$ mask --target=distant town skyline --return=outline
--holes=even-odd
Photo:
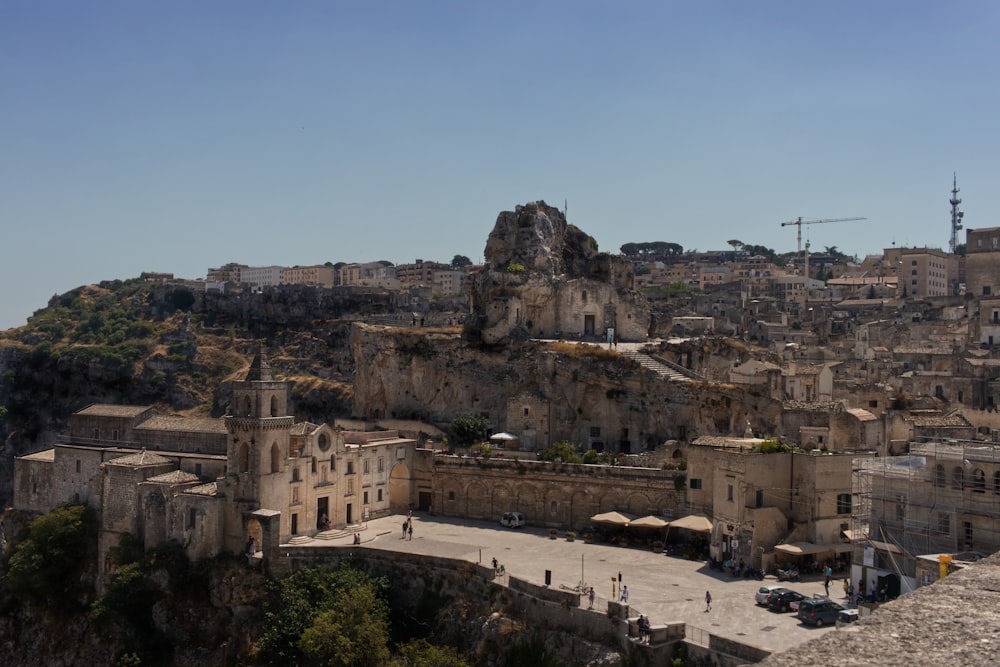
[[[568,219],[612,253],[628,242],[669,241],[697,250],[726,249],[730,238],[787,252],[796,248],[795,218],[867,217],[866,221],[804,227],[802,240],[862,257],[894,245],[948,248],[952,176],[956,171],[967,229],[1000,226],[998,92],[992,82],[1000,5],[988,1],[795,3],[791,2],[510,2],[499,5],[458,2],[268,2],[256,0],[158,4],[125,2],[45,3],[10,0],[0,3],[0,82],[6,98],[0,109],[0,216],[5,254],[0,262],[0,330],[21,325],[52,296],[81,285],[159,270],[194,279],[231,260],[257,266],[427,259],[446,262],[459,253],[478,263],[498,213],[537,199],[568,210]]]

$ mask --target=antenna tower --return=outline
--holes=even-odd
[[[949,202],[951,205],[951,234],[949,247],[952,254],[956,253],[958,231],[962,229],[962,220],[964,216],[964,212],[960,211],[958,207],[963,200],[957,196],[960,190],[957,186],[957,177],[953,171],[953,185],[952,196]]]

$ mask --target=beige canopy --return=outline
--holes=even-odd
[[[694,514],[669,522],[670,528],[680,528],[690,530],[697,532],[710,533],[712,530],[712,521],[705,516]]]
[[[658,529],[667,527],[670,523],[654,515],[648,515],[634,520],[629,523],[629,527],[650,528]]]
[[[809,542],[794,542],[792,543],[779,544],[774,547],[775,551],[779,551],[791,555],[799,556],[813,554],[835,552],[840,552],[841,548],[845,551],[849,551],[852,545],[816,544]]]
[[[631,521],[631,517],[616,511],[611,511],[592,516],[589,520],[593,523],[601,523],[622,526],[628,526]]]

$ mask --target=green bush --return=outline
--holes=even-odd
[[[554,461],[559,460],[564,463],[583,463],[583,458],[576,452],[576,446],[568,441],[557,441],[547,448],[543,449],[538,452],[538,456],[539,460],[548,461]]]
[[[6,584],[13,595],[29,601],[70,603],[85,596],[89,589],[81,581],[82,572],[95,563],[97,544],[97,520],[93,510],[83,505],[70,505],[57,508],[31,522],[24,537],[13,549],[4,568]]]

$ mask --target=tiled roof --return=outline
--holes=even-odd
[[[136,453],[110,460],[108,464],[127,466],[158,465],[172,462],[169,459],[154,453],[146,451]]]
[[[960,414],[951,414],[949,415],[917,416],[912,417],[912,421],[915,426],[922,427],[970,427],[971,423]]]
[[[837,409],[840,404],[834,401],[819,401],[815,402],[797,401],[783,401],[783,408],[786,410],[792,410],[818,412],[831,412]]]
[[[154,416],[137,426],[135,430],[150,430],[200,433],[226,433],[227,430],[223,419],[213,418],[176,416]]]
[[[188,488],[183,490],[183,493],[199,495],[212,496],[217,495],[217,482],[212,482]]]
[[[875,421],[878,419],[874,414],[867,410],[860,408],[851,408],[846,411],[855,417],[860,421]]]
[[[188,472],[179,470],[176,470],[149,478],[145,481],[150,482],[164,484],[181,484],[199,481],[200,477]]]
[[[93,404],[75,413],[79,415],[98,416],[121,417],[135,417],[140,415],[144,412],[151,409],[151,406],[137,406],[104,404]]]

